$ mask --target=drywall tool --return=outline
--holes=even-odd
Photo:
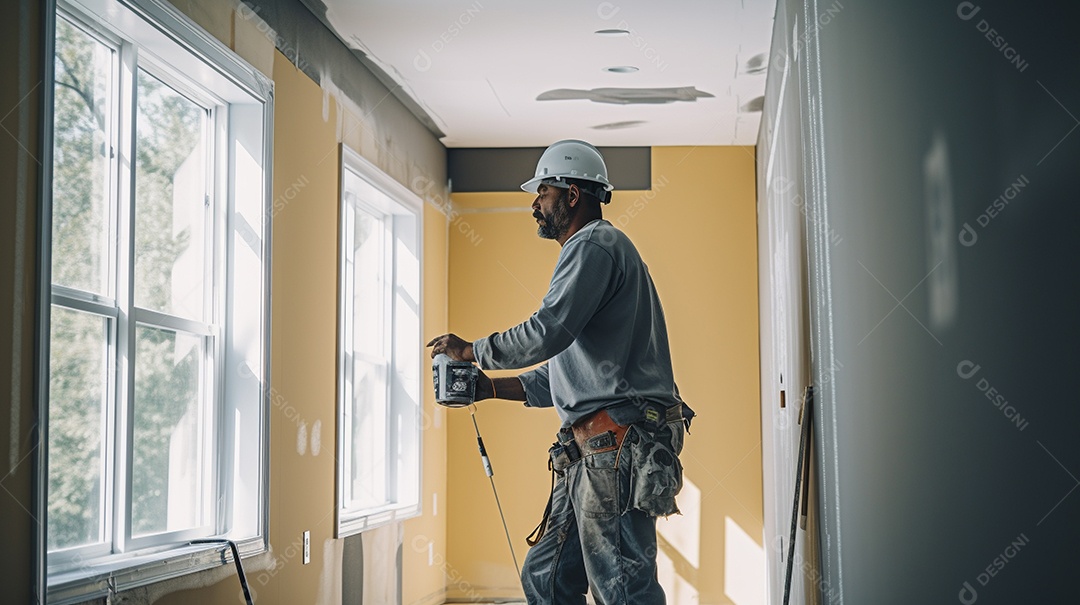
[[[514,563],[518,579],[521,575],[520,570],[501,504],[493,478],[493,469],[486,451],[482,437],[480,433],[475,415],[475,405],[469,405],[472,420],[477,437],[478,446],[482,461],[485,473],[489,478],[502,523],[507,540]]]
[[[456,408],[468,406],[476,434],[478,446],[484,470],[489,479],[518,577],[520,579],[520,570],[499,497],[493,478],[493,469],[482,438],[475,415],[475,392],[479,371],[475,365],[469,362],[454,360],[445,354],[439,354],[434,357],[432,367],[436,403],[447,407]]]
[[[253,601],[242,564],[237,545],[234,541],[226,539],[196,539],[189,542],[192,544],[214,544],[227,545],[231,550],[238,576],[247,605],[253,605]]]
[[[809,480],[809,464],[808,445],[811,435],[814,389],[812,384],[805,388],[804,399],[804,404],[800,412],[801,431],[792,514],[789,538],[789,549],[785,579],[783,604],[788,605],[789,601],[795,550],[796,532],[800,517],[800,497],[805,485]]]

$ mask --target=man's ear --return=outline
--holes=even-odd
[[[568,205],[573,208],[577,205],[581,198],[581,192],[579,187],[575,184],[571,184],[567,191],[568,195]]]

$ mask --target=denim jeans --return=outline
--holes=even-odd
[[[665,603],[665,595],[657,580],[656,560],[657,546],[655,523],[657,515],[678,512],[673,499],[681,486],[681,468],[677,456],[681,451],[684,430],[682,420],[651,429],[643,425],[631,425],[619,450],[585,456],[566,468],[555,483],[546,533],[527,555],[522,572],[522,585],[530,605],[584,605],[586,592],[590,587],[594,598],[600,605],[652,605]]]

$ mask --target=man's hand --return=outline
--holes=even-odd
[[[439,336],[431,340],[426,346],[433,347],[431,355],[432,358],[441,353],[444,353],[452,359],[459,361],[475,362],[472,344],[463,340],[455,334],[450,333]]]

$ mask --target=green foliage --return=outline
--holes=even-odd
[[[103,384],[108,375],[104,370],[103,321],[91,315],[54,307],[51,320],[53,351],[50,365],[49,498],[48,506],[49,532],[49,548],[97,542],[100,518],[102,511],[99,500],[103,486],[100,481]]]
[[[99,501],[101,496],[103,383],[108,377],[102,366],[105,332],[102,321],[86,314],[54,308],[51,321],[49,472],[49,548],[97,542],[102,511]],[[99,237],[106,226],[102,210],[104,194],[101,144],[105,142],[103,100],[97,96],[94,61],[94,49],[84,34],[62,20],[57,22],[54,146],[53,283],[100,292],[101,256],[106,254]]]
[[[173,439],[182,439],[183,432],[175,430],[184,413],[195,413],[193,402],[198,400],[199,386],[199,361],[201,346],[183,350],[184,339],[169,331],[140,327],[137,333],[134,428],[135,436],[133,451],[132,494],[132,531],[134,535],[164,531],[168,517],[169,481],[168,477],[170,446]],[[187,354],[177,355],[181,351]]]
[[[57,20],[54,133],[53,283],[112,297],[110,283],[128,278],[117,274],[116,252],[115,225],[118,219],[111,200],[109,145],[116,106],[111,103],[113,52],[61,18]],[[110,539],[99,535],[100,521],[109,513],[100,506],[105,468],[103,446],[108,419],[104,418],[107,386],[117,373],[105,365],[108,338],[111,320],[54,306],[51,323],[49,450],[49,549],[60,548]],[[176,175],[185,162],[202,162],[201,148],[205,111],[140,69],[138,84],[135,208],[136,290],[141,293],[140,306],[167,311],[174,296],[173,271],[178,259],[193,246],[204,246],[189,228],[174,229],[174,204],[203,204],[201,196],[174,200]],[[200,403],[201,346],[181,346],[187,340],[170,331],[139,327],[133,366],[136,370],[132,478],[132,533],[164,531],[168,515],[170,446],[181,418]]]

